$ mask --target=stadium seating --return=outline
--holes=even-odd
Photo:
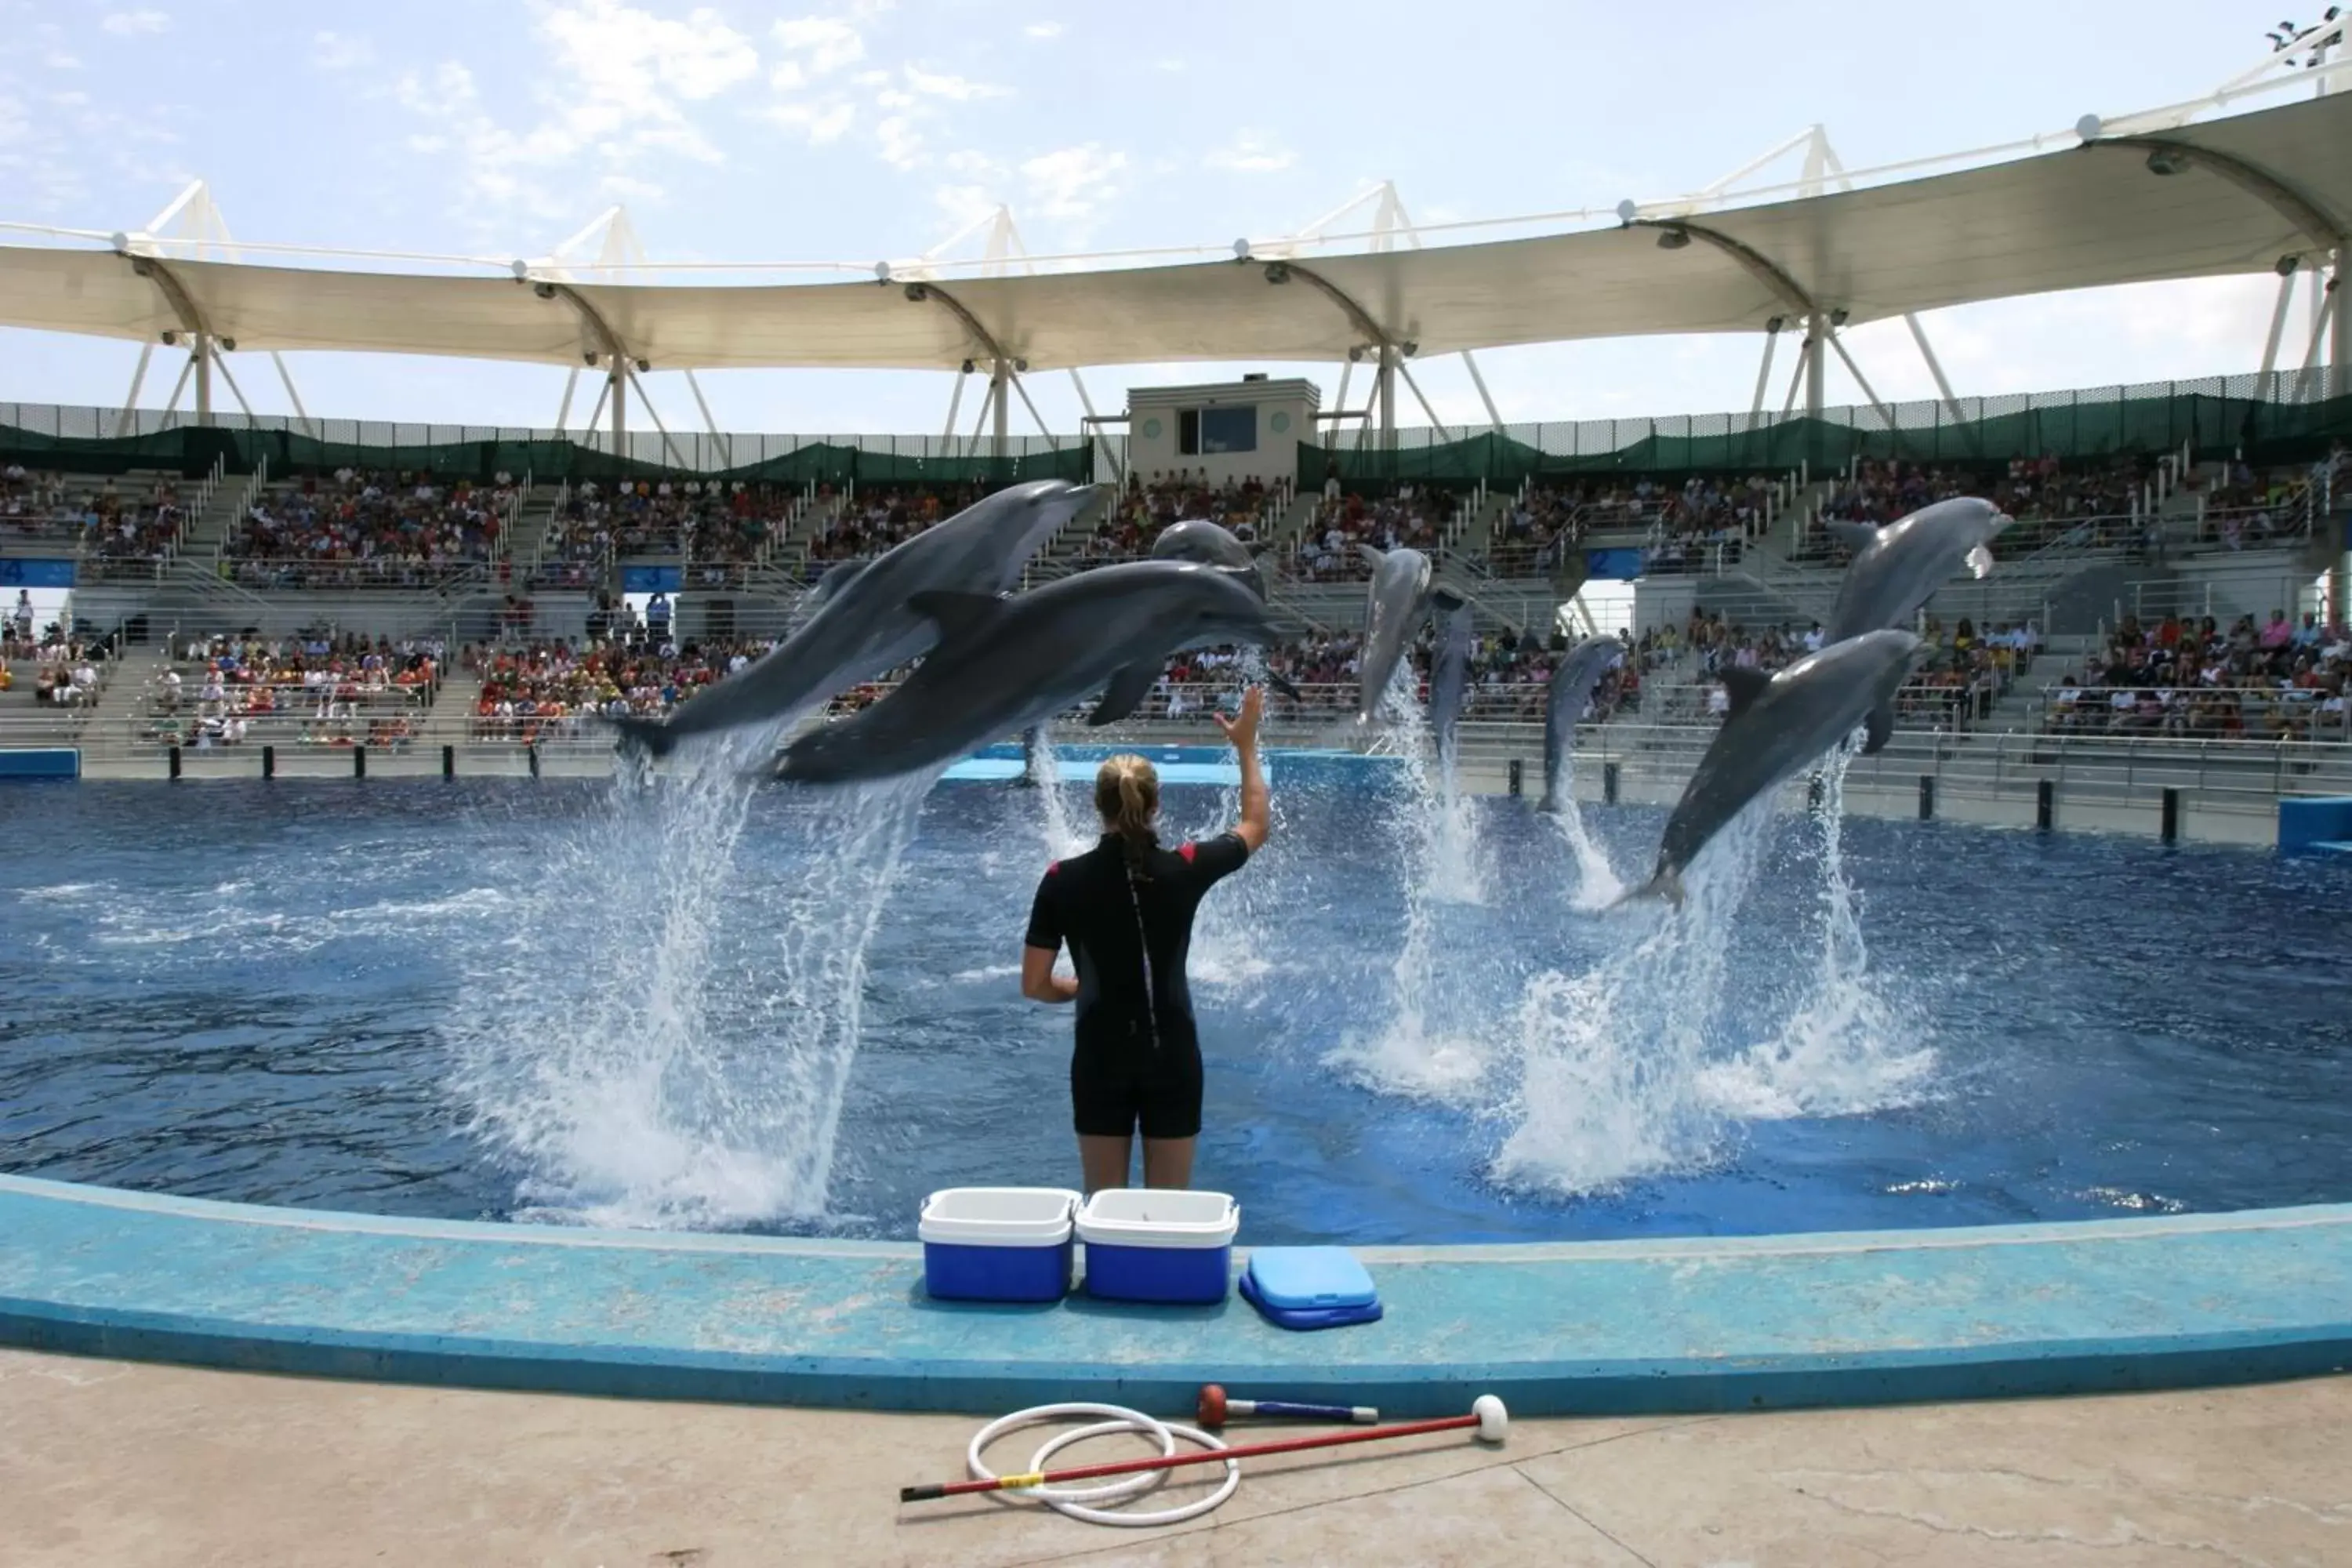
[[[222,574],[248,589],[425,588],[457,572],[491,562],[520,494],[512,481],[480,488],[465,481],[446,483],[427,475],[407,475],[345,468],[329,475],[299,475],[257,495],[222,550]]]
[[[2189,739],[2352,740],[2347,729],[2347,680],[2352,674],[2352,640],[2341,627],[2324,627],[2315,613],[2294,618],[2280,609],[2258,626],[2254,616],[2241,616],[2225,628],[2210,616],[2193,620],[2169,616],[2146,626],[2129,616],[2078,667],[2042,693],[2042,728],[2051,733],[2177,737]]]
[[[174,649],[138,691],[131,719],[134,739],[157,744],[211,748],[264,743],[404,748],[420,733],[442,680],[441,658],[429,644],[338,638],[322,633],[273,639],[236,637],[196,638]]]

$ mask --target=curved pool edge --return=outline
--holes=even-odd
[[[1096,1397],[1179,1412],[1209,1380],[1266,1397],[1341,1397],[1403,1416],[1460,1413],[1477,1392],[1496,1392],[1526,1415],[1658,1414],[2073,1394],[2222,1384],[2337,1373],[2352,1363],[2352,1205],[1960,1229],[1493,1246],[1361,1248],[1388,1308],[1381,1323],[1307,1335],[1272,1329],[1235,1298],[1214,1309],[1124,1309],[1076,1297],[1053,1309],[971,1308],[931,1301],[922,1294],[920,1248],[909,1244],[588,1230],[367,1215],[226,1204],[0,1175],[0,1343],[28,1349],[313,1376],[596,1395],[982,1414],[1047,1401]]]

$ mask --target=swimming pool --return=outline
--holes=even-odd
[[[1265,857],[1213,895],[1194,950],[1209,1091],[1198,1182],[1241,1196],[1246,1240],[1463,1241],[1934,1226],[2352,1198],[2352,1040],[2339,965],[2352,926],[2339,868],[2264,855],[1871,820],[1752,822],[1683,917],[1589,910],[1575,847],[1521,800],[1471,800],[1453,816],[1392,782],[1284,787],[1277,759],[1278,837]],[[0,1168],[205,1196],[397,1213],[908,1237],[922,1193],[964,1183],[1075,1182],[1066,1096],[1067,1016],[1018,998],[1018,937],[1037,875],[1084,797],[971,783],[859,802],[787,792],[389,781],[291,786],[27,785],[7,793],[0,875]],[[1661,812],[1587,808],[1594,845],[1622,879],[1646,868]],[[1205,831],[1227,806],[1223,790],[1171,788],[1171,826]]]

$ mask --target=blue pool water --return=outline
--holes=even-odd
[[[2352,1039],[2342,967],[2352,924],[2340,868],[2250,853],[1867,820],[1749,822],[1682,914],[1601,912],[1559,826],[1514,800],[1473,801],[1452,817],[1397,786],[1279,787],[1278,836],[1265,855],[1212,896],[1194,952],[1209,1097],[1197,1181],[1240,1196],[1246,1241],[1466,1241],[1967,1224],[2352,1199]],[[909,1237],[919,1195],[950,1184],[1076,1183],[1066,1092],[1068,1016],[1017,996],[1018,937],[1036,879],[1084,796],[948,782],[920,799],[551,784],[376,781],[327,785],[21,785],[0,795],[0,1169],[206,1196],[409,1214]],[[1631,881],[1654,851],[1661,811],[1586,808],[1597,852]],[[1205,832],[1231,807],[1225,791],[1171,788],[1171,826]]]

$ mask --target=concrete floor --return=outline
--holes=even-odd
[[[1736,1416],[1519,1423],[1503,1451],[1441,1436],[1368,1446],[1339,1460],[1307,1456],[1246,1463],[1239,1494],[1208,1518],[1171,1531],[1120,1531],[979,1499],[899,1507],[899,1484],[956,1478],[975,1420],[594,1400],[307,1381],[0,1352],[0,1566],[27,1568],[380,1563],[722,1568],[739,1564],[940,1564],[988,1568],[1035,1563],[1438,1564],[1720,1568],[1860,1564],[2346,1564],[2352,1554],[2352,1379],[2175,1394]],[[990,1455],[1001,1469],[1024,1464],[1035,1439],[1019,1436]],[[1082,1448],[1089,1458],[1128,1451],[1123,1439]]]

